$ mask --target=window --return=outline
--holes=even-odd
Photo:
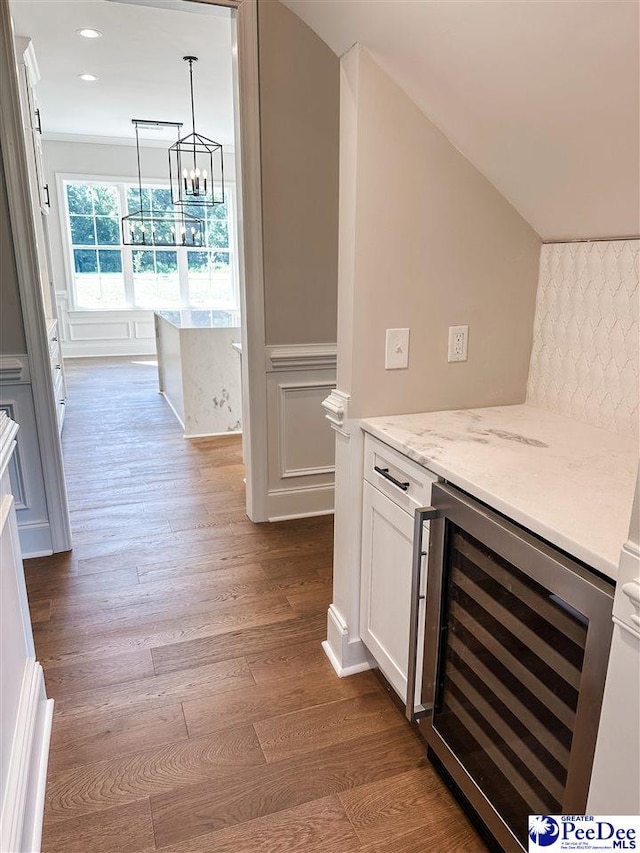
[[[124,210],[129,215],[141,208],[138,186],[130,183],[68,180],[63,181],[67,217],[66,221],[74,306],[78,309],[120,309],[201,308],[237,311],[239,307],[234,230],[231,214],[232,200],[226,190],[227,202],[213,208],[187,207],[185,212],[205,222],[205,244],[195,249],[187,247],[146,248],[122,245],[120,222]],[[174,211],[169,186],[156,184],[143,186],[142,208],[154,212]]]
[[[103,184],[75,184],[67,184],[68,225],[72,251],[76,297],[79,304],[85,307],[121,308],[126,306],[125,287],[120,239],[120,209],[117,188]]]

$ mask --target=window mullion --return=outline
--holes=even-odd
[[[125,292],[125,300],[127,309],[133,309],[135,306],[135,293],[133,275],[132,252],[131,248],[121,243],[122,263]],[[120,209],[121,217],[128,214],[126,186],[124,183],[117,184],[121,210]]]
[[[183,247],[176,247],[178,266],[178,273],[180,293],[180,300],[181,308],[189,308],[189,293],[188,270],[188,262],[187,249]]]

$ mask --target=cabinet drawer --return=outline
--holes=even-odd
[[[364,468],[364,478],[408,513],[412,514],[416,508],[429,505],[431,494],[431,484],[438,481],[438,477],[389,446],[369,435],[365,435]],[[392,477],[405,488],[393,483],[388,477]],[[376,471],[376,467],[386,472],[386,475]]]

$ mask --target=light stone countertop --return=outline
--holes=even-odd
[[[361,421],[362,428],[439,476],[466,491],[528,529],[612,579],[616,579],[621,548],[627,538],[638,463],[638,440],[607,431],[527,405],[511,406],[369,418]]]

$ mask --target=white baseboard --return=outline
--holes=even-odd
[[[334,484],[321,485],[288,489],[269,490],[267,498],[267,514],[270,522],[328,514],[333,512],[334,504]]]
[[[192,434],[185,432],[183,437],[186,439],[209,438],[215,437],[232,436],[242,435],[242,430],[228,430],[226,431],[210,433],[196,434]]]
[[[21,550],[23,559],[29,559],[35,557],[53,555],[53,546],[50,526],[48,522],[30,523],[22,524],[19,522],[18,527]]]
[[[327,640],[322,643],[322,647],[339,677],[345,677],[377,667],[376,663],[364,644],[359,638],[350,640],[346,623],[333,604],[328,608],[327,629]]]
[[[6,789],[2,806],[0,843],[2,851],[9,853],[36,853],[40,850],[46,778],[53,711],[53,700],[47,700],[42,667],[32,658],[26,663],[9,761]]]

